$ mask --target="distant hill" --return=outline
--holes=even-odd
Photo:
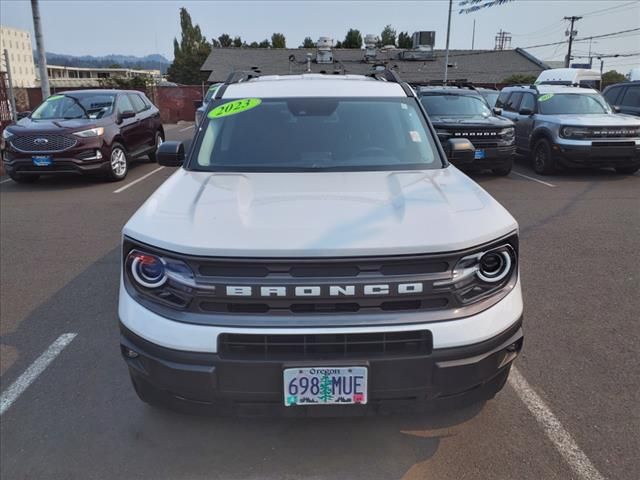
[[[141,57],[126,55],[113,54],[104,56],[77,56],[47,52],[47,63],[54,65],[81,67],[109,67],[117,64],[124,68],[155,69],[159,69],[164,74],[171,62],[163,56],[159,54],[152,54]],[[37,58],[35,54],[33,58]]]

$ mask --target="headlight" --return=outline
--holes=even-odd
[[[124,264],[124,274],[128,284],[134,288],[142,297],[176,308],[184,308],[190,300],[190,290],[195,284],[195,277],[190,267],[182,261],[133,248],[126,256]]]
[[[13,134],[6,129],[2,131],[2,138],[6,140],[7,140],[13,136]]]
[[[499,134],[503,140],[510,141],[514,139],[515,135],[515,129],[512,127],[508,127],[503,129],[499,132]]]
[[[104,128],[102,127],[96,127],[98,128],[94,128],[81,131],[72,133],[75,135],[84,138],[89,137],[93,137],[102,136],[104,133]]]
[[[591,133],[588,128],[580,127],[562,127],[560,131],[561,136],[567,138],[588,138]]]
[[[435,282],[434,287],[448,287],[452,289],[459,300],[463,304],[469,304],[502,292],[511,285],[517,274],[517,237],[513,236],[511,240],[497,246],[466,256],[459,260],[453,270],[452,279]]]

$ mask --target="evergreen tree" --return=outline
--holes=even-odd
[[[233,46],[232,45],[233,41],[229,34],[224,33],[218,37],[221,47],[225,48]]]
[[[335,45],[333,46],[337,49],[339,49],[344,48],[342,43],[341,41],[337,41]]]
[[[259,48],[259,46],[258,42],[254,41],[249,44],[249,48]]]
[[[303,43],[300,48],[315,48],[316,46],[315,42],[310,38],[312,37],[305,37]]]
[[[358,49],[362,47],[362,37],[359,30],[353,29],[349,29],[342,44],[342,48],[353,49]]]
[[[190,15],[185,8],[180,8],[181,40],[174,39],[174,59],[167,72],[169,80],[177,83],[198,85],[203,81],[207,79],[208,74],[199,70],[211,51],[211,45],[206,39],[202,33],[198,25],[193,25]]]
[[[408,33],[409,32],[400,32],[398,35],[398,47],[400,48],[407,49],[411,49],[413,45],[412,38]]]
[[[258,44],[258,48],[268,48],[271,46],[269,40],[267,39],[265,39]]]
[[[242,41],[240,36],[236,36],[233,40],[233,46],[236,47],[241,47],[242,45]]]
[[[319,397],[322,402],[327,402],[333,398],[331,382],[331,378],[326,373],[321,377],[320,384]]]
[[[390,25],[386,25],[381,33],[380,42],[381,46],[391,45],[395,46],[396,42],[396,32]]]
[[[273,33],[271,39],[271,44],[273,48],[286,48],[286,40],[284,34],[280,33]]]

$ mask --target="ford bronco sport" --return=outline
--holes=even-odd
[[[180,142],[165,142],[158,151],[158,162],[167,166],[182,166],[140,208],[124,226],[119,311],[122,351],[138,396],[147,403],[166,405],[206,405],[220,412],[266,411],[296,415],[334,412],[353,414],[408,402],[424,406],[491,399],[505,384],[512,363],[522,346],[522,299],[518,267],[518,225],[511,215],[484,190],[448,162],[435,132],[413,90],[391,70],[374,76],[312,74],[250,78],[234,75],[216,91],[187,154]],[[452,139],[450,150],[455,154],[473,156],[473,146],[465,139]]]
[[[504,109],[503,115],[515,121],[516,145],[518,150],[531,156],[533,169],[540,174],[551,174],[559,167],[613,167],[620,174],[632,174],[640,169],[640,119],[615,113],[606,101],[596,90],[571,86],[552,85],[504,87],[495,106]]]

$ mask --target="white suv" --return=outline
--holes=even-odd
[[[426,114],[413,91],[390,70],[375,76],[301,75],[230,79],[216,91],[187,156],[181,142],[164,142],[157,155],[161,165],[183,166],[144,203],[124,227],[119,312],[122,350],[138,395],[147,403],[169,405],[211,405],[216,411],[233,412],[261,408],[295,415],[338,410],[348,414],[393,404],[451,404],[457,399],[476,401],[491,398],[503,387],[513,360],[522,348],[522,299],[518,269],[518,225],[511,215],[485,191],[449,163]],[[473,156],[473,146],[465,139],[454,139],[446,146],[451,156]]]

